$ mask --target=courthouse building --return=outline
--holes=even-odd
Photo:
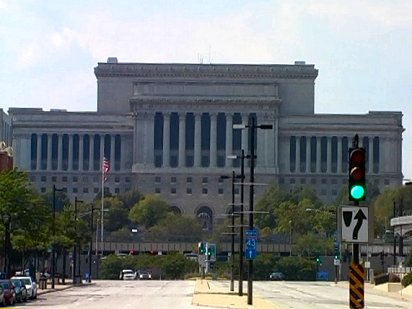
[[[402,112],[371,111],[362,115],[315,114],[314,86],[318,71],[315,66],[299,62],[288,65],[120,63],[116,58],[109,58],[107,62],[98,64],[94,71],[97,81],[97,112],[69,112],[57,109],[48,111],[32,108],[9,108],[11,122],[15,165],[28,171],[32,182],[40,192],[47,192],[54,186],[65,189],[70,197],[91,200],[101,189],[102,156],[110,160],[111,168],[106,185],[114,195],[135,188],[145,194],[154,193],[160,195],[178,212],[199,217],[208,229],[227,213],[232,194],[230,180],[222,180],[219,176],[240,173],[240,160],[229,159],[228,155],[240,155],[242,148],[248,155],[250,137],[247,130],[233,129],[234,124],[246,124],[252,116],[258,125],[269,124],[274,128],[270,130],[256,130],[255,149],[256,157],[255,182],[262,184],[278,184],[288,189],[298,186],[313,186],[324,201],[333,201],[347,184],[348,150],[355,134],[359,134],[360,144],[367,152],[367,179],[382,190],[402,184]],[[266,186],[256,186],[256,200],[264,191]],[[249,177],[249,160],[245,159],[246,182]],[[240,187],[236,186],[236,202],[238,202]],[[249,201],[246,188],[245,201]]]

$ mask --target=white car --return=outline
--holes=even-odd
[[[36,282],[33,281],[31,277],[27,276],[15,276],[10,279],[20,279],[25,286],[26,286],[28,298],[32,299],[36,299],[37,297],[37,286]]]
[[[126,270],[122,270],[120,274],[119,279],[124,280],[135,280],[136,278],[136,272],[133,272],[135,271],[128,269],[124,269]]]

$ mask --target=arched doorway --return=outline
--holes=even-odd
[[[207,231],[211,231],[213,226],[213,214],[212,210],[208,207],[206,206],[202,206],[204,207],[199,208],[197,212],[196,211],[196,216],[198,220],[198,221],[201,225],[203,230]]]

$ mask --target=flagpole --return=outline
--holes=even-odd
[[[105,167],[104,166],[104,156],[102,157],[101,166],[101,171],[102,169],[101,178],[102,193],[101,198],[101,254],[103,258],[104,252],[104,222],[103,218],[104,214],[104,176],[105,178],[104,171]]]

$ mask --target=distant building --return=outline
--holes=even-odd
[[[83,200],[90,200],[101,190],[101,169],[103,155],[111,162],[111,169],[106,185],[114,195],[135,188],[146,194],[153,193],[161,195],[178,212],[199,217],[206,228],[224,218],[223,214],[228,212],[231,195],[231,184],[220,179],[220,175],[231,175],[233,169],[239,174],[240,160],[227,159],[228,155],[241,153],[242,148],[248,155],[248,130],[233,130],[233,124],[247,123],[250,117],[254,117],[258,124],[272,124],[273,130],[257,130],[255,182],[269,184],[277,183],[286,188],[309,185],[314,187],[321,198],[327,201],[334,200],[347,183],[348,149],[355,134],[359,135],[361,144],[367,151],[368,181],[382,189],[402,185],[402,112],[371,112],[361,115],[314,114],[314,82],[319,72],[313,65],[297,62],[293,65],[195,64],[118,63],[117,58],[109,58],[108,63],[99,63],[95,70],[98,86],[97,112],[68,112],[64,110],[44,111],[40,109],[10,108],[9,114],[12,119],[13,143],[15,165],[28,171],[32,182],[41,193],[50,190],[55,183],[58,188],[64,188],[71,197],[77,196]],[[266,186],[257,186],[255,191],[258,198],[264,191]],[[239,187],[236,186],[236,201],[239,202]],[[246,177],[249,173],[249,163],[246,159]],[[245,204],[248,200],[248,188],[245,188]]]

